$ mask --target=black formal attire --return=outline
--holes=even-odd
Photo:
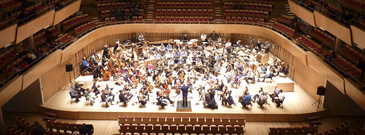
[[[187,103],[188,91],[190,87],[190,85],[185,85],[187,86],[182,86],[178,89],[181,89],[183,97],[183,105],[181,106],[186,107],[188,106]]]

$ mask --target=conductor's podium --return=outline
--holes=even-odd
[[[283,90],[283,92],[294,92],[294,83],[290,78],[286,77],[273,77],[272,79],[274,84],[278,87],[278,88]]]

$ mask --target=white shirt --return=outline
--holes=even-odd
[[[225,45],[226,47],[230,47],[231,46],[231,42],[227,42]]]
[[[202,34],[201,36],[201,40],[204,41],[205,41],[206,37],[206,34]]]

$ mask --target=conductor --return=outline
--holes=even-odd
[[[190,85],[188,85],[184,84],[184,85],[179,87],[179,88],[182,92],[183,98],[183,102],[182,106],[185,107],[189,106],[187,105],[187,101],[188,93],[190,87],[192,86]]]

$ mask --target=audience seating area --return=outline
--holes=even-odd
[[[227,9],[244,9],[259,10],[268,11],[272,11],[273,7],[271,4],[267,4],[255,3],[237,3],[229,2],[225,2],[224,4],[224,8]]]
[[[229,23],[261,23],[265,22],[264,18],[260,18],[244,17],[239,16],[235,17],[237,16],[234,16],[230,17],[226,17],[226,22]]]
[[[312,32],[311,30],[309,35],[322,43],[327,44],[325,45],[332,49],[335,49],[333,48],[335,43],[335,38],[324,32],[323,31],[316,28],[317,29],[313,29]]]
[[[270,13],[266,11],[256,10],[246,10],[230,9],[226,9],[224,13],[226,17],[227,16],[238,16],[238,15],[242,16],[253,17],[257,17],[268,18],[269,14]]]
[[[158,8],[200,8],[198,9],[205,8],[211,8],[213,7],[211,2],[158,2],[157,7]]]
[[[279,19],[278,17],[278,22],[282,23],[288,26],[291,26],[293,17],[285,16],[287,15],[282,15]]]
[[[352,63],[356,65],[359,65],[362,61],[363,63],[365,62],[365,58],[363,54],[360,53],[351,47],[347,45],[342,49],[340,49],[340,55],[341,55],[347,59]]]
[[[270,127],[269,130],[269,135],[295,135],[312,134],[316,134],[318,131],[318,126],[305,126],[301,127],[277,127],[273,128],[275,127]]]
[[[189,15],[194,16],[202,16],[213,15],[213,13],[212,9],[157,9],[155,13],[155,15],[165,15],[182,16],[191,16]]]
[[[77,16],[76,16],[70,19],[63,21],[62,25],[63,27],[63,31],[66,32],[71,29],[73,29],[73,28],[85,23],[91,21],[91,18],[87,15],[89,14],[83,14],[85,15]]]
[[[73,39],[73,38],[75,38],[67,33],[61,35],[55,40],[56,42],[65,43],[63,44],[67,43]]]
[[[284,34],[288,35],[290,37],[294,37],[294,32],[295,32],[293,28],[287,26],[277,22],[274,22],[273,27],[283,32],[284,32]]]
[[[35,126],[36,125],[32,124],[26,120],[19,116],[17,117],[16,118],[16,123],[18,127],[18,129],[13,128],[13,129],[10,130],[13,131],[17,130],[16,133],[20,133],[19,132],[27,134],[32,133],[33,130]]]
[[[304,35],[303,35],[297,39],[299,42],[300,43],[306,47],[312,49],[310,50],[314,50],[314,51],[319,53],[320,52],[322,51],[322,46],[310,39],[306,36]]]
[[[153,117],[149,118],[137,117],[119,117],[120,132],[123,133],[137,133],[135,132],[142,133],[189,133],[187,134],[194,133],[198,134],[201,133],[206,134],[210,133],[214,134],[218,133],[243,134],[244,127],[246,122],[244,118],[214,118],[194,117],[188,118],[190,117]]]
[[[86,23],[80,26],[75,28],[75,32],[76,36],[78,36],[85,32],[86,31],[87,31],[95,27],[96,26],[98,25],[94,22],[96,21],[92,21],[87,23]],[[66,39],[65,38],[66,42],[63,43],[66,43],[70,40]]]
[[[347,134],[349,129],[349,126],[350,122],[348,121],[343,122],[341,125],[340,125],[334,128],[329,130],[322,133],[316,134],[319,135],[340,135]]]
[[[57,131],[57,132],[64,131],[60,133],[64,133],[71,132],[71,133],[75,131],[79,131],[80,129],[83,125],[84,124],[69,123],[65,122],[61,122],[48,120],[49,121],[45,121],[46,123],[46,128],[48,129],[47,133],[48,132],[50,133]],[[92,125],[90,124],[86,124],[86,126],[91,126],[92,128]]]
[[[235,0],[224,0],[222,1],[226,3],[233,2],[242,2],[257,3],[268,4],[275,5],[276,1],[277,0],[239,0],[241,1]]]
[[[155,19],[157,22],[162,21],[162,22],[165,21],[172,21],[179,22],[177,21],[184,22],[195,22],[199,21],[203,22],[204,20],[204,22],[213,21],[212,16],[156,16],[156,19]]]

